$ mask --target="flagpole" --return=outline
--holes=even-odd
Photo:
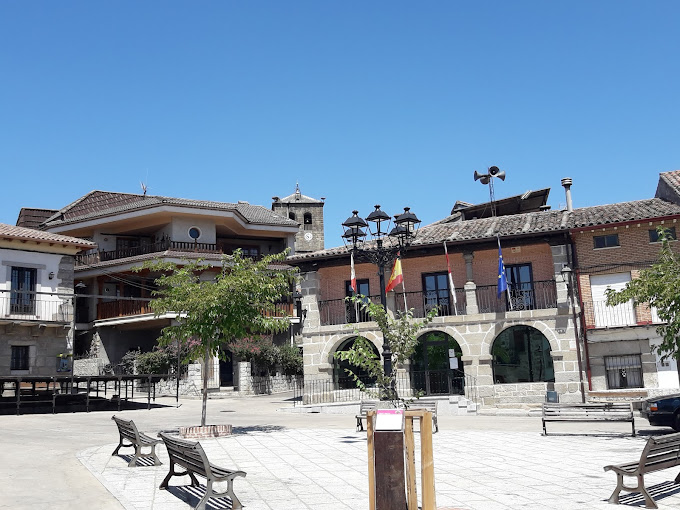
[[[450,291],[455,315],[458,315],[457,308],[457,300],[455,292],[455,288],[452,276],[447,248],[446,241],[443,242],[446,257],[448,274]]]
[[[505,268],[504,263],[503,261],[502,270],[505,276],[506,282],[506,292],[508,304],[510,311],[514,311],[513,310],[509,285],[507,285],[507,276],[505,273]],[[499,256],[502,260],[502,251],[500,241],[500,233],[497,233],[497,237],[499,252]]]

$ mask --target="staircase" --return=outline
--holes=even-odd
[[[462,395],[449,395],[449,410],[451,415],[477,415],[477,404],[469,399]]]

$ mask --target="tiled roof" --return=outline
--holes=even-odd
[[[655,196],[668,201],[680,204],[680,170],[674,170],[676,171],[665,172],[660,174],[659,180]]]
[[[78,238],[46,232],[29,228],[10,225],[0,223],[0,237],[5,238],[10,238],[18,240],[27,240],[77,246],[85,248],[92,248],[97,247],[95,243]]]
[[[323,204],[324,202],[320,200],[304,195],[300,193],[299,186],[296,186],[296,192],[286,197],[277,199],[274,203],[304,203]]]
[[[492,240],[499,232],[501,237],[512,236],[529,236],[546,233],[566,232],[571,229],[595,226],[680,215],[680,206],[657,198],[644,200],[575,209],[570,213],[565,210],[533,212],[504,216],[460,221],[458,215],[453,215],[421,228],[413,245],[414,247],[440,244],[444,242],[459,242]],[[324,258],[343,255],[347,253],[345,246],[308,253],[292,255],[288,260],[292,262],[316,258]]]
[[[42,224],[47,219],[58,211],[50,209],[28,208],[24,207],[20,211],[16,224],[18,226],[29,228],[35,228]]]
[[[48,227],[132,211],[168,205],[200,209],[206,209],[218,211],[232,211],[238,213],[247,223],[283,226],[298,227],[297,223],[287,218],[278,215],[269,209],[262,206],[249,204],[245,202],[229,203],[195,200],[178,198],[99,191],[93,191],[60,210],[49,218],[45,223]]]

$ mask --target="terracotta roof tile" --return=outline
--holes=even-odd
[[[95,243],[74,237],[50,233],[39,230],[0,223],[0,236],[6,238],[11,238],[19,240],[27,240],[39,242],[49,242],[77,246],[85,248],[92,248],[97,247]]]
[[[488,241],[496,237],[496,233],[500,233],[501,237],[510,236],[528,236],[544,233],[558,232],[578,228],[680,215],[680,205],[656,198],[651,199],[575,209],[570,214],[566,211],[548,211],[534,212],[505,216],[459,221],[457,214],[420,228],[413,247],[440,244],[446,241]],[[339,256],[349,252],[344,246],[309,253],[292,255],[288,260],[294,262],[309,259]]]
[[[166,205],[223,211],[233,211],[240,215],[246,222],[253,224],[276,225],[298,227],[297,223],[289,219],[276,214],[268,208],[243,202],[235,203],[226,203],[157,196],[98,191],[93,191],[63,208],[49,218],[45,223],[49,227],[69,223],[131,211],[151,208]]]

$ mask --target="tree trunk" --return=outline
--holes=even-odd
[[[203,389],[202,408],[201,425],[203,428],[206,424],[207,400],[208,390],[208,376],[209,378],[208,366],[210,359],[210,351],[206,350],[204,359],[203,376]]]

